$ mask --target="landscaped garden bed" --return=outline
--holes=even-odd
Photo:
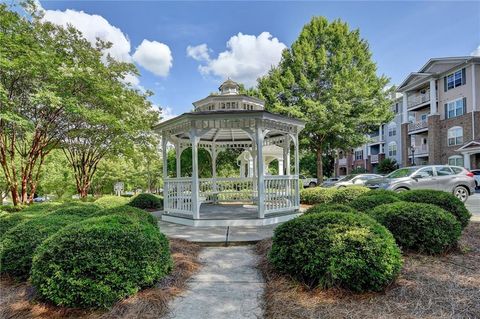
[[[152,287],[142,290],[135,295],[118,302],[107,310],[87,310],[83,309],[58,307],[38,300],[33,286],[27,282],[19,282],[4,276],[0,281],[0,289],[2,293],[0,300],[0,318],[46,318],[86,318],[90,319],[99,318],[107,319],[128,318],[158,318],[168,313],[168,303],[185,289],[187,280],[201,267],[198,258],[198,254],[201,248],[197,245],[180,239],[170,239],[170,251],[174,264],[172,272]]]
[[[267,255],[270,250],[272,242],[269,238],[257,244],[256,250],[259,255],[259,268],[265,279],[264,307],[265,317],[270,319],[293,318],[445,318],[477,318],[480,313],[480,253],[480,223],[472,223],[464,231],[456,249],[445,255],[435,256],[412,253],[403,254],[404,264],[397,280],[386,288],[384,292],[355,293],[340,288],[322,289],[310,289],[303,284],[275,270],[268,260]]]
[[[472,318],[480,315],[480,305],[475,301],[480,299],[480,223],[467,223],[471,215],[462,202],[450,193],[426,190],[397,193],[385,191],[369,191],[358,187],[346,197],[343,190],[318,188],[303,193],[302,199],[309,204],[318,204],[309,208],[303,216],[280,225],[275,231],[273,239],[257,243],[256,250],[259,255],[259,267],[265,278],[264,307],[266,318]]]

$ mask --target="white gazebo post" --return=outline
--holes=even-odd
[[[257,122],[255,138],[256,146],[256,163],[257,183],[258,217],[260,218],[264,218],[265,212],[265,190],[264,183],[265,179],[264,172],[263,147],[264,138],[263,127]]]
[[[176,155],[176,177],[179,178],[181,177],[181,147],[180,143],[178,143],[175,145]]]
[[[285,170],[285,175],[290,175],[290,141],[289,136],[287,133],[285,136],[283,148],[283,163]]]
[[[196,129],[191,129],[190,134],[190,138],[192,149],[192,210],[194,219],[199,219],[200,216],[199,211],[200,206],[199,199],[199,190],[198,167],[198,143],[200,139],[197,135]]]
[[[164,208],[169,206],[168,205],[168,182],[166,181],[168,176],[168,167],[167,146],[167,139],[165,134],[163,134],[162,137],[162,150],[163,170],[163,177],[164,185],[163,189],[164,203]]]
[[[296,198],[295,202],[296,206],[299,206],[299,182],[300,184],[299,177],[299,145],[298,134],[299,133],[295,134],[294,144],[295,150],[294,149],[295,173],[296,178],[295,181],[295,190],[296,194],[295,198]]]

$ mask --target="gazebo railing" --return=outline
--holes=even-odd
[[[264,184],[265,190],[265,214],[288,211],[298,208],[299,206],[298,198],[299,186],[298,176],[294,175],[281,175],[279,176],[265,176],[265,180]]]
[[[192,193],[192,177],[186,177],[184,178],[168,178],[164,180],[164,188],[165,192],[164,203],[164,211],[171,213],[175,213],[189,216],[189,217],[193,216]]]
[[[204,202],[219,202],[217,201],[226,202],[252,202],[256,196],[255,188],[256,184],[255,185],[256,180],[253,178],[201,178],[199,181],[199,185],[200,199]]]

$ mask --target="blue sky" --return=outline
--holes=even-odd
[[[102,28],[115,27],[116,34],[123,34],[131,47],[122,49],[126,55],[130,54],[142,73],[138,85],[151,90],[156,94],[152,99],[156,104],[168,109],[168,113],[179,114],[192,108],[191,103],[216,90],[223,77],[230,75],[252,83],[256,74],[264,72],[278,57],[283,45],[288,46],[295,40],[304,24],[308,23],[312,16],[325,16],[331,20],[339,18],[348,23],[351,28],[359,28],[363,38],[369,42],[379,73],[389,76],[392,84],[399,84],[409,72],[416,71],[431,57],[469,55],[480,46],[480,2],[249,2],[209,2],[109,1],[44,1],[40,3],[47,12],[61,11],[51,15],[53,19],[71,20],[73,24],[78,23],[89,32],[97,28],[96,33],[111,37],[108,30],[103,33]],[[93,15],[99,15],[107,21],[103,24],[88,19]],[[138,53],[134,53],[144,40],[148,40]],[[85,11],[83,16],[72,15],[75,11]],[[227,42],[233,37],[231,47],[227,49]],[[126,41],[120,37],[117,42]],[[73,10],[66,14],[67,9]],[[260,36],[264,32],[270,33]]]

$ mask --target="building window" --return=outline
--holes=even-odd
[[[362,160],[363,158],[363,150],[358,150],[360,151],[355,151],[355,160]]]
[[[457,100],[446,103],[447,114],[447,118],[452,118],[463,115],[465,112],[465,99],[463,98],[461,99],[457,99]]]
[[[388,149],[388,153],[389,157],[395,157],[397,154],[397,146],[396,142],[391,142],[390,144],[389,142]]]
[[[448,146],[458,145],[463,144],[463,128],[461,127],[453,127],[448,130]]]
[[[391,136],[396,136],[396,123],[390,123],[388,126],[388,136],[393,137]]]
[[[446,76],[444,82],[445,87],[446,87],[445,91],[455,88],[464,84],[465,84],[465,69],[463,69],[455,72]]]
[[[463,156],[457,155],[455,155],[448,158],[448,164],[451,165],[455,166],[459,166],[463,167],[464,165],[464,160]]]

